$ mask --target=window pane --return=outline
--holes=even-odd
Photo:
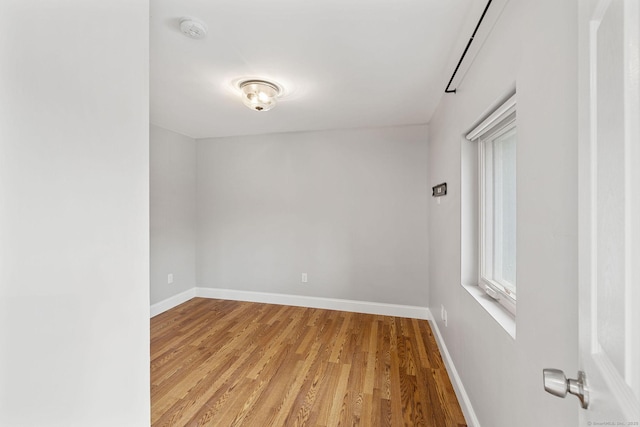
[[[516,131],[515,127],[493,140],[493,186],[493,263],[492,267],[494,280],[512,292],[515,292],[516,278]]]
[[[515,100],[515,94],[479,125],[467,134],[467,140],[478,142],[479,207],[478,278],[478,286],[515,316],[516,312],[516,158],[517,131]]]

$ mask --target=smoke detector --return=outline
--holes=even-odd
[[[183,34],[188,37],[195,39],[201,39],[205,37],[207,32],[206,26],[201,22],[194,19],[185,17],[180,19],[180,29]]]

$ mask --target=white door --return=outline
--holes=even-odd
[[[589,408],[580,412],[581,426],[593,425],[640,426],[640,0],[580,0],[579,33],[580,50],[579,73],[580,96],[579,201],[579,249],[580,367],[586,374],[589,391]]]

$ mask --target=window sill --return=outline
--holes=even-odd
[[[467,291],[508,334],[514,339],[516,338],[516,325],[514,316],[497,302],[486,294],[483,290],[476,285],[468,285],[462,284],[463,288],[467,290]]]

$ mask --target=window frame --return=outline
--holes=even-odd
[[[478,287],[486,294],[507,310],[514,316],[516,315],[516,299],[517,291],[516,284],[509,284],[501,283],[486,271],[487,258],[493,255],[487,253],[487,234],[491,233],[491,249],[494,250],[493,243],[495,236],[492,230],[486,230],[486,219],[488,210],[486,188],[486,173],[485,154],[488,149],[493,149],[493,141],[511,131],[515,131],[517,136],[516,105],[515,94],[505,102],[493,112],[493,113],[467,134],[466,139],[478,144],[477,150],[478,154],[478,204],[477,208],[478,218],[478,239],[477,243],[478,255]],[[516,276],[517,274],[517,254],[516,256]]]

